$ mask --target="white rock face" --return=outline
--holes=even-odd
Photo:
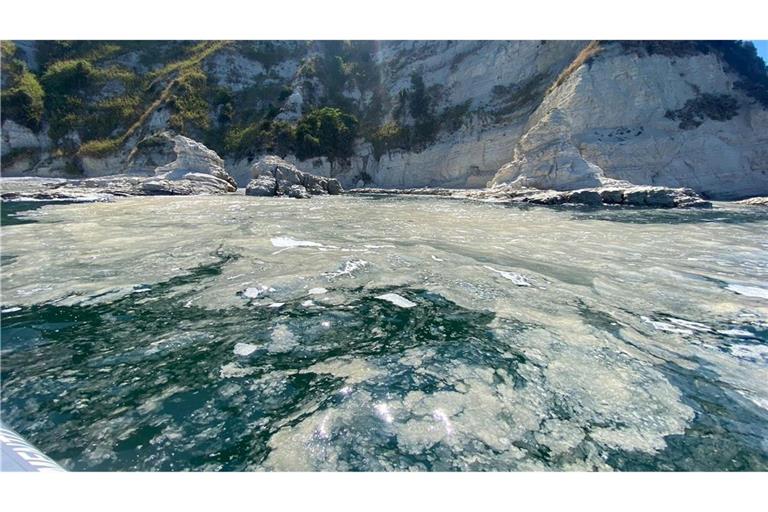
[[[498,119],[482,112],[500,108],[494,88],[530,84],[543,92],[560,71],[567,66],[583,46],[583,42],[567,41],[384,41],[375,59],[382,64],[382,83],[394,105],[400,91],[409,87],[411,75],[418,72],[427,86],[441,86],[443,98],[439,109],[469,103],[469,109],[479,112],[464,119],[463,127],[453,133],[440,135],[434,143],[419,151],[396,150],[375,158],[370,144],[359,144],[348,167],[331,169],[331,176],[337,177],[344,186],[354,186],[362,174],[371,177],[365,184],[391,188],[399,187],[441,186],[483,188],[502,165],[510,160],[515,144],[522,134],[527,116],[517,114]],[[532,111],[536,106],[534,93],[529,101],[521,101],[521,112]]]
[[[180,178],[190,173],[207,174],[230,183],[232,192],[237,188],[234,179],[225,171],[223,160],[214,152],[202,144],[184,136],[177,135],[173,137],[175,160],[154,170],[155,176],[171,179]]]
[[[2,144],[0,147],[0,154],[5,155],[15,150],[31,148],[40,149],[47,149],[50,145],[50,140],[47,136],[35,134],[31,129],[20,125],[9,119],[2,123]]]
[[[582,65],[559,87],[547,96],[528,122],[527,130],[515,147],[511,161],[500,169],[490,184],[510,183],[517,186],[566,190],[612,184],[617,180],[634,184],[674,187],[689,187],[712,198],[729,199],[768,193],[768,112],[733,87],[734,77],[726,73],[720,60],[712,54],[673,58],[660,56],[640,57],[634,55],[610,54],[610,49],[590,65]],[[680,109],[700,93],[733,96],[739,103],[738,115],[726,121],[705,120],[697,128],[681,129],[677,121],[665,117],[666,112]]]

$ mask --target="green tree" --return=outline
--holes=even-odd
[[[14,81],[13,86],[2,92],[2,117],[11,119],[34,130],[39,130],[44,108],[44,91],[34,75],[24,67],[19,75]]]
[[[310,112],[299,121],[296,130],[297,157],[302,158],[308,158],[316,156],[326,156],[332,159],[349,157],[352,153],[353,145],[357,130],[358,122],[355,117],[336,108],[324,107]]]

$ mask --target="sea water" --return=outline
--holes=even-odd
[[[299,200],[229,196],[123,198],[110,202],[72,204],[4,203],[2,231],[2,420],[69,470],[767,470],[768,461],[768,211],[723,203],[710,210],[589,209],[509,206],[438,198],[335,196]]]

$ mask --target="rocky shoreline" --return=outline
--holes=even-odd
[[[713,203],[702,198],[689,189],[677,188],[634,186],[619,187],[615,186],[567,191],[528,189],[514,189],[503,187],[484,189],[415,188],[407,189],[359,188],[344,191],[336,180],[316,176],[298,171],[292,172],[278,164],[252,180],[245,189],[236,189],[224,180],[202,173],[187,173],[180,179],[123,175],[84,179],[38,178],[3,178],[0,182],[0,200],[5,201],[72,201],[76,202],[103,201],[132,196],[207,195],[241,193],[252,196],[284,197],[305,199],[315,195],[401,195],[430,196],[510,204],[551,206],[572,204],[596,207],[615,206],[657,208],[711,208]],[[756,197],[734,202],[742,205],[768,207],[768,197]]]
[[[508,186],[500,186],[481,190],[465,189],[425,188],[399,189],[361,188],[348,190],[352,194],[378,194],[427,195],[507,203],[545,205],[578,204],[592,206],[614,205],[661,208],[672,208],[711,207],[712,203],[704,199],[690,189],[647,186],[637,186],[629,184],[618,184],[616,185],[567,191],[543,190],[528,188],[515,188]]]
[[[205,195],[235,193],[238,185],[225,168],[225,162],[213,151],[189,138],[165,131],[143,139],[118,167],[119,174],[100,177],[75,179],[29,177],[3,179],[0,197],[3,201],[96,201],[128,196],[180,195]],[[569,190],[545,190],[506,184],[483,189],[425,188],[357,188],[349,190],[348,194],[405,195],[424,195],[514,204],[553,205],[573,204],[597,207],[613,205],[656,208],[711,208],[711,203],[691,189],[654,186],[642,186],[616,180],[612,180],[598,187]],[[338,180],[301,171],[293,164],[275,155],[266,155],[257,159],[249,169],[250,180],[244,190],[245,195],[305,199],[315,195],[335,195],[345,193]],[[763,196],[744,200],[741,204],[765,206],[768,202]]]

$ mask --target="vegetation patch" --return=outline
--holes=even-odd
[[[461,128],[471,113],[472,100],[437,111],[443,92],[441,85],[426,86],[421,75],[414,73],[411,77],[410,87],[400,91],[393,113],[393,120],[383,125],[368,135],[368,140],[373,144],[374,156],[378,160],[384,153],[397,149],[412,151],[418,151],[435,142],[439,133],[451,133]]]
[[[209,116],[209,104],[205,97],[207,90],[207,75],[198,67],[192,67],[184,70],[174,82],[171,94],[166,103],[174,112],[169,119],[169,127],[181,133],[188,133],[195,128],[202,130],[208,129],[210,125]]]
[[[45,93],[35,75],[29,71],[24,63],[15,57],[16,49],[14,44],[8,41],[2,41],[2,69],[3,81],[5,86],[0,97],[2,120],[10,119],[19,124],[35,131],[39,130],[44,112],[44,103]]]
[[[304,159],[319,156],[326,156],[332,160],[351,156],[353,151],[353,145],[359,123],[355,117],[337,108],[325,107],[310,112],[300,120],[296,128],[296,153],[299,158]]]
[[[277,154],[282,157],[295,150],[295,128],[286,122],[272,121],[262,121],[262,122],[242,127],[232,127],[225,133],[223,144],[223,153],[231,154],[237,157],[252,156],[265,151]]]
[[[0,162],[3,168],[6,168],[23,159],[29,159],[35,161],[39,160],[39,150],[36,148],[15,148],[3,154]]]
[[[668,110],[664,116],[670,120],[679,121],[679,128],[685,130],[695,129],[699,126],[707,119],[718,121],[726,121],[734,117],[738,114],[738,101],[732,96],[725,94],[703,94],[692,99],[688,100],[682,108],[675,110]]]
[[[500,122],[506,119],[510,114],[521,113],[529,113],[538,105],[545,94],[549,76],[545,73],[541,73],[519,83],[511,84],[507,86],[497,85],[492,89],[494,109],[493,112],[495,122]]]
[[[78,153],[80,156],[95,157],[102,157],[108,155],[117,151],[123,143],[123,139],[120,136],[115,138],[87,141],[80,146]]]

